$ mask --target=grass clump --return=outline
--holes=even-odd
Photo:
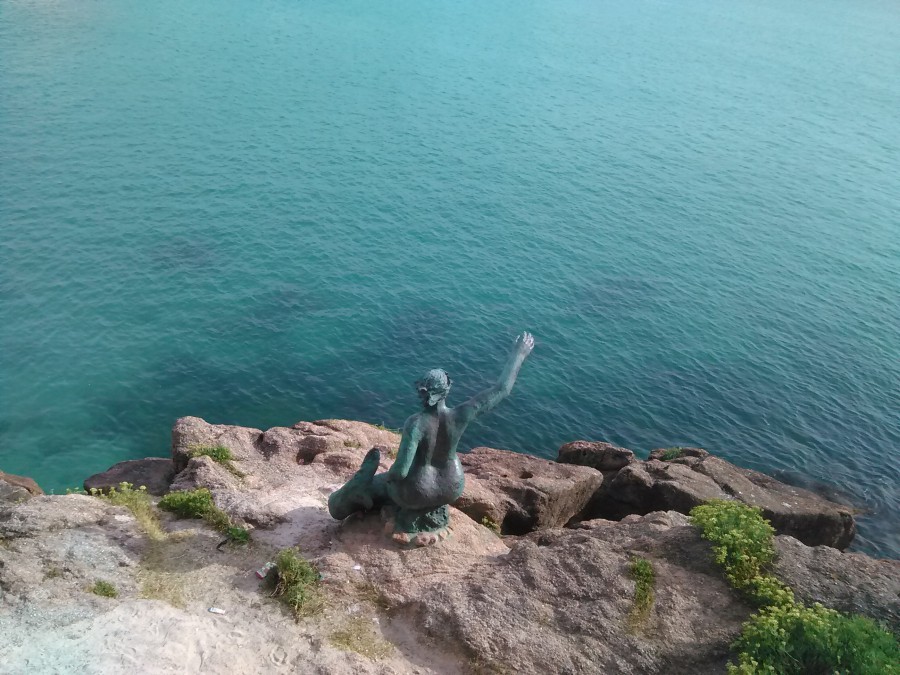
[[[113,585],[105,581],[98,580],[89,590],[93,593],[99,596],[109,598],[118,598],[118,591]]]
[[[143,552],[137,574],[140,585],[139,597],[164,601],[178,608],[184,608],[192,590],[196,588],[197,580],[193,576],[193,572],[203,560],[202,556],[217,556],[218,554],[207,551],[199,552],[196,547],[196,533],[183,530],[170,533],[165,541],[151,542]]]
[[[495,534],[499,536],[501,535],[501,528],[499,524],[489,516],[485,515],[480,521],[481,525],[492,531]]]
[[[248,530],[239,526],[229,526],[225,533],[231,542],[238,545],[247,545],[250,541],[250,534]]]
[[[666,449],[661,453],[660,458],[663,461],[670,461],[678,458],[682,456],[684,452],[684,448],[679,446],[680,447],[673,447]]]
[[[234,457],[230,449],[224,446],[194,445],[188,448],[189,457],[208,456],[217,463],[221,465],[238,478],[242,478],[246,475],[233,465]]]
[[[140,597],[144,599],[153,599],[162,601],[178,608],[185,608],[184,591],[184,584],[178,575],[165,573],[154,570],[143,570],[140,575],[141,586],[140,591]]]
[[[377,609],[385,612],[390,609],[390,605],[385,596],[375,585],[370,582],[364,582],[355,586],[356,594],[359,599],[372,605]]]
[[[205,488],[199,488],[194,490],[178,491],[167,493],[160,501],[158,505],[160,508],[175,514],[178,518],[206,518],[208,514],[217,509],[213,501],[211,492]]]
[[[108,492],[104,493],[96,489],[91,489],[90,494],[118,506],[123,506],[129,509],[140,526],[150,539],[157,541],[163,540],[166,535],[157,517],[151,497],[147,492],[145,485],[135,490],[133,485],[123,481],[116,487],[110,488]]]
[[[700,529],[702,536],[712,542],[716,562],[722,566],[729,581],[760,609],[744,624],[741,635],[733,646],[738,652],[738,663],[728,665],[730,675],[805,675],[809,673],[833,673],[841,675],[863,675],[900,674],[900,646],[895,636],[870,619],[842,614],[817,603],[809,607],[797,602],[791,589],[766,572],[767,566],[774,560],[773,529],[758,509],[735,501],[715,500],[691,510],[692,523]]]
[[[633,557],[629,566],[629,576],[635,583],[634,604],[629,619],[630,627],[634,630],[645,621],[649,614],[654,601],[655,572],[650,561],[641,557]]]
[[[250,534],[245,528],[235,525],[227,514],[216,506],[213,500],[211,492],[205,488],[198,488],[194,490],[170,492],[160,500],[158,506],[162,509],[173,513],[180,518],[195,518],[202,519],[219,532],[227,535],[228,541],[238,544],[247,544],[250,540]]]
[[[390,655],[393,651],[393,646],[378,636],[371,621],[363,617],[353,617],[339,629],[329,635],[329,642],[337,648],[358,653],[372,660],[384,658]]]
[[[324,605],[324,600],[321,588],[321,576],[314,565],[299,555],[297,549],[289,548],[279,552],[275,560],[277,571],[277,579],[274,591],[271,595],[278,598],[289,607],[296,618],[313,615],[322,609]]]

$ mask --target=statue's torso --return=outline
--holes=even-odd
[[[409,474],[393,486],[394,498],[409,508],[433,508],[454,502],[462,493],[464,485],[464,476],[462,466],[455,451],[462,431],[456,427],[452,409],[446,409],[438,413],[423,413],[415,420],[420,438]]]

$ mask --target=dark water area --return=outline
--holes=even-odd
[[[687,2],[417,3],[257,1],[180,2],[4,0],[0,19],[0,469],[32,476],[57,492],[120,460],[167,453],[172,423],[183,415],[262,428],[336,416],[398,426],[417,406],[412,382],[430,367],[443,366],[454,379],[451,404],[492,383],[517,332],[531,330],[539,342],[512,397],[464,437],[466,446],[489,445],[553,458],[561,443],[580,438],[608,440],[639,452],[674,445],[699,445],[738,464],[839,493],[864,510],[856,549],[900,558],[900,116],[900,5],[894,2]]]

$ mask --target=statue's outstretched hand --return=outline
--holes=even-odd
[[[529,332],[524,332],[517,337],[514,346],[514,351],[519,354],[523,358],[528,356],[532,351],[534,347],[534,338]]]

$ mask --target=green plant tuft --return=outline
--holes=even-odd
[[[489,517],[490,516],[484,515],[481,520],[481,525],[487,528],[499,536],[501,535],[501,527],[496,521]]]
[[[157,541],[163,540],[166,535],[159,521],[151,498],[144,485],[135,490],[133,485],[124,481],[116,487],[111,488],[105,493],[96,489],[91,489],[90,494],[118,506],[123,506],[129,509],[140,526],[150,539]]]
[[[752,602],[761,607],[744,625],[741,635],[733,646],[738,652],[738,663],[728,665],[730,675],[800,675],[824,673],[843,675],[863,675],[900,674],[900,647],[895,636],[867,618],[842,614],[817,604],[807,607],[796,601],[793,591],[773,576],[763,573],[775,556],[773,541],[774,531],[758,509],[735,501],[716,500],[694,508],[690,513],[693,524],[701,530],[702,536],[712,542],[716,562],[722,566],[730,582]]]
[[[171,492],[162,497],[158,504],[159,508],[173,513],[180,518],[205,518],[212,510],[216,509],[211,492],[205,488],[199,488],[192,490]]]
[[[648,617],[654,601],[655,572],[650,561],[641,557],[633,557],[629,566],[629,575],[635,583],[634,602],[629,618],[629,625],[632,630],[636,630]]]
[[[297,550],[292,547],[279,552],[275,561],[278,573],[275,588],[272,595],[278,598],[290,608],[296,618],[313,615],[321,610],[324,606],[324,599],[321,589],[321,577],[317,569],[308,561],[300,556]]]
[[[684,452],[684,448],[679,446],[677,447],[672,447],[664,450],[660,456],[661,461],[670,461],[678,458],[682,456]]]
[[[93,593],[101,597],[114,598],[118,598],[118,591],[113,585],[105,581],[96,581],[94,585],[89,590]]]
[[[216,506],[213,500],[211,492],[205,488],[198,488],[194,490],[170,492],[160,500],[158,506],[162,509],[173,513],[180,518],[201,518],[216,530],[227,535],[230,542],[238,544],[247,544],[250,540],[250,534],[246,529],[235,525],[227,514]]]
[[[239,545],[247,545],[250,541],[250,534],[248,530],[242,527],[236,526],[231,526],[227,528],[226,533],[230,542]]]
[[[197,445],[193,445],[188,448],[189,457],[208,456],[217,463],[221,465],[238,478],[242,478],[246,475],[233,465],[234,457],[230,449],[224,446]]]

